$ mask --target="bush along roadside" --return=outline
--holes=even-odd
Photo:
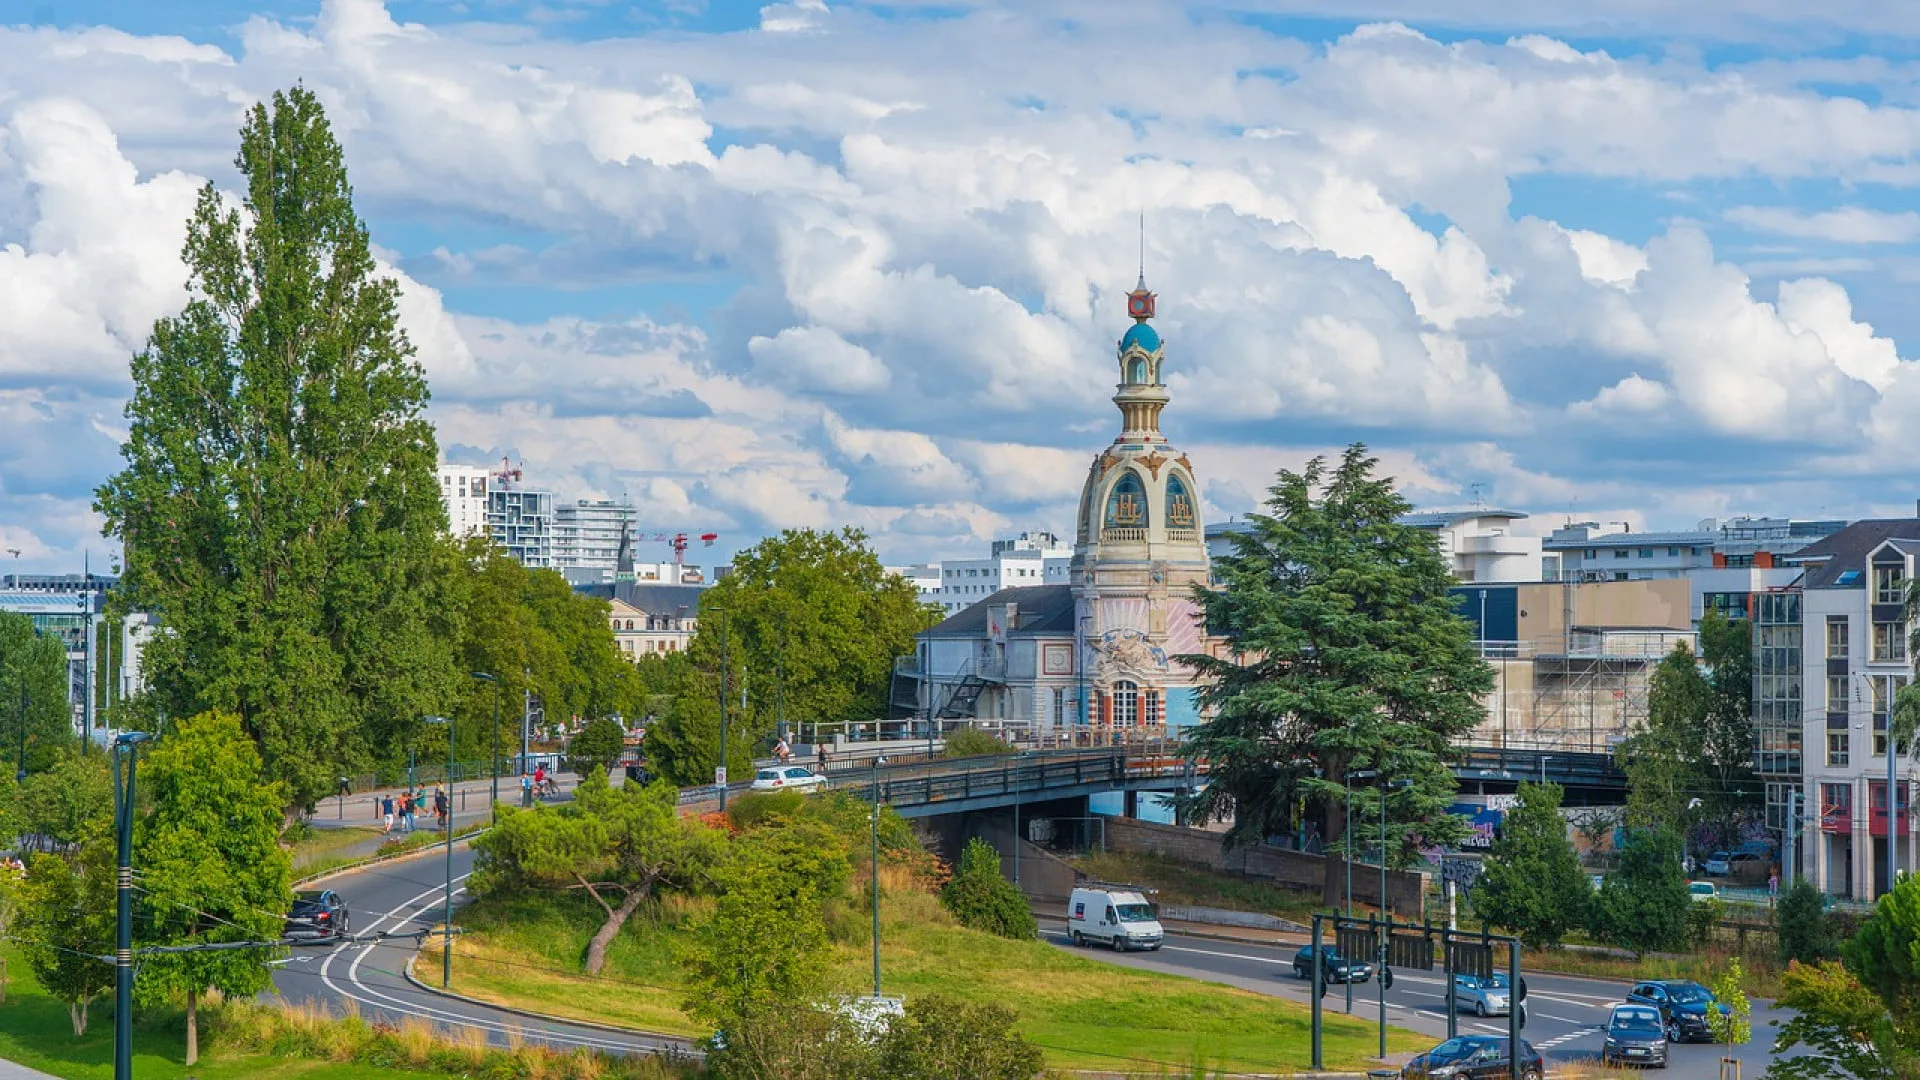
[[[403,1068],[482,1080],[516,1080],[533,1077],[596,1077],[605,1080],[688,1080],[703,1073],[694,1061],[654,1056],[615,1056],[580,1048],[562,1050],[522,1040],[517,1033],[509,1033],[506,1048],[489,1046],[485,1031],[463,1028],[458,1034],[411,1017],[397,1025],[368,1021],[353,1008],[341,1015],[312,1004],[265,1003],[248,1000],[224,1002],[212,1020],[213,1042],[226,1048],[313,1060],[387,1068]]]

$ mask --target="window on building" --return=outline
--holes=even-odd
[[[1612,580],[1617,581],[1626,581],[1630,580],[1629,574],[1624,571],[1614,572]]]
[[[1843,783],[1824,783],[1820,785],[1821,799],[1821,816],[1850,816],[1851,806],[1852,785]]]
[[[1119,681],[1114,684],[1114,722],[1118,725],[1133,725],[1139,722],[1139,690],[1135,683],[1128,681]]]
[[[1905,627],[1903,621],[1877,622],[1873,624],[1873,642],[1872,659],[1876,662],[1905,662],[1907,656]]]
[[[1668,546],[1666,553],[1669,557],[1678,557],[1681,553],[1681,549],[1677,546]]]
[[[1849,622],[1845,616],[1828,616],[1826,627],[1826,658],[1830,660],[1843,660],[1849,657]]]
[[[1874,603],[1879,604],[1896,604],[1904,602],[1904,567],[1897,565],[1877,565],[1873,566],[1874,592]]]
[[[1584,558],[1590,560],[1597,559],[1597,549],[1590,548],[1585,550],[1584,554]]]
[[[1614,557],[1618,560],[1630,558],[1631,552],[1624,548],[1614,549]]]
[[[1873,738],[1873,756],[1882,757],[1886,756],[1888,735],[1885,731],[1875,731]],[[1903,744],[1897,749],[1900,755],[1905,755],[1905,748]]]
[[[1652,558],[1654,554],[1654,549],[1649,547],[1638,549],[1638,554],[1640,558]]]
[[[1829,732],[1827,738],[1826,764],[1830,767],[1845,767],[1849,765],[1849,753],[1848,732]]]
[[[1065,688],[1053,688],[1052,693],[1052,715],[1055,723],[1065,723],[1068,719],[1068,707]]]
[[[1826,709],[1831,712],[1846,712],[1848,707],[1848,678],[1844,676],[1829,676],[1826,681]]]

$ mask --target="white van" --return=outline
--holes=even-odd
[[[1076,945],[1102,941],[1116,950],[1139,949],[1158,950],[1162,945],[1164,932],[1152,906],[1138,889],[1121,886],[1096,886],[1073,889],[1068,907],[1067,918],[1070,939]]]

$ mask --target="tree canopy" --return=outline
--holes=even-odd
[[[1606,875],[1601,889],[1591,902],[1591,928],[1596,938],[1639,953],[1680,948],[1685,941],[1688,915],[1692,904],[1682,863],[1681,844],[1677,831],[1664,825],[1655,828],[1630,830],[1624,839],[1618,867]]]
[[[112,845],[104,829],[95,829],[82,849],[70,856],[39,853],[30,857],[22,889],[17,929],[23,952],[38,983],[55,999],[68,1005],[74,1036],[85,1035],[91,1002],[114,985],[114,967],[99,958],[113,953],[115,868]]]
[[[1616,757],[1628,778],[1628,824],[1641,827],[1665,824],[1684,831],[1698,823],[1718,829],[1710,844],[1732,844],[1740,821],[1752,812],[1760,792],[1752,772],[1750,628],[1746,620],[1729,620],[1716,611],[1708,611],[1699,630],[1700,653],[1684,643],[1678,644],[1656,667],[1650,682],[1647,716],[1617,748]]]
[[[1231,646],[1229,657],[1181,656],[1206,679],[1201,695],[1213,716],[1192,731],[1185,752],[1210,761],[1210,783],[1192,802],[1191,813],[1234,817],[1228,840],[1245,845],[1294,829],[1302,804],[1331,844],[1343,848],[1342,809],[1347,771],[1369,769],[1412,787],[1388,796],[1388,858],[1399,859],[1414,846],[1458,840],[1466,826],[1447,811],[1455,785],[1448,765],[1453,743],[1484,718],[1480,697],[1492,687],[1491,669],[1474,653],[1471,625],[1458,615],[1448,589],[1454,582],[1430,536],[1397,520],[1410,509],[1387,478],[1373,475],[1378,462],[1356,443],[1333,465],[1316,456],[1298,473],[1282,469],[1269,493],[1266,513],[1249,515],[1247,532],[1232,534],[1234,551],[1212,563],[1222,588],[1195,590],[1210,628]],[[1352,789],[1356,817],[1373,822],[1385,790],[1375,783]],[[1338,876],[1329,874],[1324,899],[1334,902]]]
[[[152,944],[175,945],[279,939],[291,893],[291,861],[278,841],[280,812],[286,798],[279,782],[267,780],[258,753],[235,716],[209,712],[174,724],[154,745],[139,776],[151,810],[136,824],[136,861],[145,898],[143,936]],[[252,949],[161,954],[146,958],[139,971],[139,988],[148,999],[179,993],[187,1000],[186,1064],[198,1061],[198,1001],[209,988],[228,996],[251,996],[271,984],[270,951]]]
[[[124,468],[97,489],[97,506],[126,553],[119,604],[156,614],[165,629],[146,645],[146,673],[157,713],[180,717],[216,709],[236,715],[257,743],[268,770],[301,804],[331,790],[336,776],[403,746],[424,717],[453,696],[456,604],[449,603],[445,519],[435,473],[436,441],[424,414],[429,390],[398,319],[396,283],[378,274],[365,226],[356,215],[340,149],[315,94],[297,86],[247,111],[235,163],[244,186],[237,206],[209,184],[202,190],[187,229],[188,303],[182,313],[157,320],[146,348],[133,359]]]
[[[1490,923],[1510,929],[1534,946],[1555,945],[1568,930],[1583,926],[1592,891],[1567,834],[1567,823],[1560,813],[1562,792],[1557,784],[1520,783],[1517,803],[1507,814],[1501,836],[1495,841],[1471,895],[1475,911]]]
[[[69,672],[65,644],[57,635],[35,633],[30,615],[0,613],[0,761],[15,763],[24,727],[25,766],[30,773],[42,771],[51,766],[59,753],[77,745],[68,697]],[[1,770],[11,775],[14,768]]]

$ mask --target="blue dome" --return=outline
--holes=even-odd
[[[1137,323],[1126,331],[1119,344],[1119,349],[1123,352],[1135,345],[1150,353],[1161,350],[1161,339],[1155,330],[1149,325],[1143,322]]]

